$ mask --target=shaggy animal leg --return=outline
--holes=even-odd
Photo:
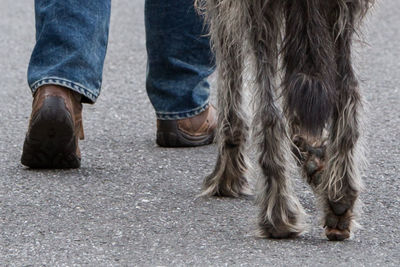
[[[327,153],[328,163],[322,177],[322,182],[319,188],[321,194],[325,196],[324,204],[326,232],[327,236],[330,240],[342,240],[348,238],[352,228],[355,224],[355,207],[362,185],[359,169],[359,163],[357,162],[361,156],[357,152],[356,146],[359,135],[358,107],[360,104],[360,97],[357,89],[354,85],[350,85],[344,89],[348,91],[342,95],[344,102],[338,104],[338,109],[335,113],[331,133],[331,139],[327,149]]]
[[[355,220],[359,194],[362,188],[362,184],[360,172],[360,159],[364,158],[359,152],[358,145],[358,141],[360,134],[360,127],[359,110],[361,106],[361,97],[359,92],[358,83],[352,67],[351,52],[352,37],[359,20],[359,15],[363,13],[362,9],[368,1],[355,0],[351,1],[337,0],[338,6],[332,14],[337,15],[332,21],[332,27],[337,37],[336,43],[337,87],[338,97],[335,110],[334,109],[330,135],[330,140],[327,149],[327,165],[322,177],[322,182],[319,187],[322,196],[321,201],[324,208],[325,214],[324,224],[326,228],[325,232],[329,240],[343,240],[349,238],[353,227],[357,225]]]
[[[257,203],[259,207],[258,226],[258,236],[265,238],[289,238],[298,236],[305,228],[303,221],[305,213],[295,194],[289,178],[290,154],[290,147],[283,114],[279,108],[274,96],[275,84],[274,80],[276,75],[277,67],[278,50],[277,45],[280,32],[280,15],[282,0],[273,0],[269,1],[252,1],[252,32],[250,38],[250,45],[253,49],[256,74],[254,102],[255,106],[254,129],[254,139],[258,145],[259,153],[259,164],[262,172],[258,182]]]
[[[316,0],[292,0],[287,2],[284,6],[285,24],[285,30],[284,41],[282,45],[282,56],[284,72],[282,91],[284,98],[284,109],[290,121],[296,120],[302,133],[316,137],[321,136],[322,132],[331,116],[335,99],[335,83],[334,79],[335,69],[334,48],[332,35],[327,24],[327,20],[323,16],[326,11],[326,1]]]
[[[206,5],[212,42],[216,57],[218,75],[218,128],[217,139],[219,147],[218,159],[214,170],[211,175],[205,178],[201,195],[206,196],[213,196],[236,197],[243,195],[250,195],[251,193],[246,177],[247,167],[247,161],[245,153],[245,146],[248,134],[248,126],[242,111],[243,70],[244,66],[243,49],[243,42],[245,33],[247,29],[245,20],[241,20],[239,16],[236,16],[237,12],[246,10],[246,6],[240,1],[221,1],[209,0]],[[240,29],[235,27],[240,25]],[[234,20],[231,19],[235,16]]]
[[[303,176],[314,190],[320,184],[323,171],[325,166],[326,142],[326,127],[331,117],[336,97],[335,76],[336,71],[335,62],[335,52],[333,36],[329,29],[326,15],[331,7],[326,1],[316,0],[291,0],[284,5],[285,25],[285,34],[282,49],[284,73],[283,83],[284,109],[291,128],[292,149],[302,167]]]
[[[305,215],[302,207],[297,198],[290,182],[288,169],[290,156],[290,146],[286,135],[284,123],[277,109],[273,103],[269,103],[267,108],[264,108],[264,115],[260,125],[262,130],[257,137],[260,142],[259,147],[260,151],[259,156],[259,162],[261,167],[262,173],[259,179],[257,188],[259,191],[257,197],[257,202],[260,209],[258,220],[259,232],[260,236],[266,238],[288,238],[298,236],[305,228],[303,221]]]
[[[223,103],[223,99],[219,103],[219,130],[218,139],[219,149],[218,158],[213,172],[205,178],[201,195],[205,196],[238,197],[244,195],[251,195],[252,193],[246,178],[247,168],[247,160],[245,152],[245,145],[247,137],[248,127],[234,109],[231,103]],[[236,95],[236,98],[240,98],[240,92],[228,91],[228,87],[218,87],[225,89],[220,95],[223,94],[227,97],[226,93]],[[241,88],[234,88],[237,90]]]

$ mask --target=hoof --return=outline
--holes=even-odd
[[[290,239],[298,237],[301,234],[298,232],[274,232],[270,233],[270,238],[273,239]]]
[[[274,229],[271,227],[262,228],[260,227],[258,231],[257,235],[259,238],[270,239],[292,239],[297,237],[303,232],[301,231],[295,231],[280,229],[281,230],[275,229]]]
[[[203,184],[203,189],[199,196],[201,197],[204,196],[224,197],[228,197],[235,198],[244,196],[248,197],[254,195],[245,177],[236,178],[231,180],[221,177],[208,176],[205,180]]]
[[[246,170],[247,172],[246,162],[244,154],[240,152],[239,147],[229,149],[229,153],[223,156],[219,155],[213,172],[203,180],[203,184],[202,191],[199,196],[233,197],[250,196],[252,195],[252,191],[246,178]]]
[[[327,227],[325,230],[325,233],[327,237],[330,241],[342,241],[346,239],[350,238],[350,230],[347,229],[343,230],[332,228]]]
[[[274,226],[268,222],[260,223],[258,225],[258,232],[257,236],[261,238],[272,239],[290,239],[298,237],[305,229],[305,225],[300,224],[297,219],[295,219],[291,221],[292,225],[286,225]]]
[[[352,211],[348,209],[344,212],[339,214],[335,214],[335,210],[331,209],[333,210],[329,211],[325,218],[325,227],[326,225],[325,233],[327,237],[330,241],[342,241],[346,239],[350,238],[351,230],[354,218]]]

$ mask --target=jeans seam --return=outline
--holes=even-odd
[[[156,112],[157,119],[162,120],[172,120],[183,119],[193,117],[197,115],[206,110],[209,106],[210,105],[208,99],[207,102],[203,105],[197,108],[189,110],[190,111],[176,112]]]
[[[39,87],[45,85],[57,85],[65,87],[77,92],[78,93],[83,95],[93,102],[93,103],[97,101],[98,95],[93,94],[89,89],[82,85],[78,83],[72,81],[68,79],[57,77],[48,77],[40,79],[34,82],[29,85],[31,89],[33,94],[34,94]]]

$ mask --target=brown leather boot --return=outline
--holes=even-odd
[[[156,141],[159,146],[166,147],[190,147],[201,146],[211,144],[214,140],[217,123],[217,117],[215,108],[210,105],[205,111],[193,117],[179,120],[157,120],[157,139]]]
[[[78,143],[78,138],[83,139],[84,137],[82,122],[82,112],[81,95],[64,87],[52,85],[46,85],[39,88],[35,93],[32,108],[32,112],[28,129],[23,148],[23,153],[21,159],[22,164],[32,168],[79,168],[81,159]]]

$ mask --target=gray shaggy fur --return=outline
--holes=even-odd
[[[304,229],[304,212],[290,183],[289,172],[293,163],[291,148],[295,142],[294,137],[299,136],[311,147],[316,144],[324,144],[319,160],[325,164],[316,172],[303,172],[313,188],[324,216],[323,224],[326,228],[326,234],[330,240],[342,240],[349,237],[351,229],[355,224],[355,211],[361,186],[357,149],[359,134],[359,112],[361,101],[358,84],[351,64],[351,48],[353,36],[373,0],[196,0],[197,7],[204,12],[216,58],[218,73],[218,92],[219,128],[218,133],[219,153],[216,166],[212,174],[205,179],[202,195],[227,196],[235,197],[250,193],[246,177],[248,167],[245,150],[249,126],[243,112],[243,79],[246,63],[251,63],[254,80],[253,101],[254,105],[253,138],[258,147],[261,176],[257,185],[257,203],[260,210],[258,218],[258,236],[270,238],[284,238],[298,236]],[[310,159],[313,149],[301,151],[302,147],[294,147]],[[283,74],[281,86],[277,82],[280,70]],[[282,95],[282,109],[277,99]]]

